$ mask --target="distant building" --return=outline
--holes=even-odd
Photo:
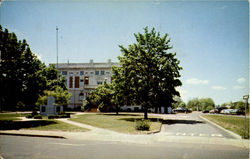
[[[109,60],[105,63],[106,62],[100,63],[94,63],[91,59],[89,63],[59,63],[58,65],[58,69],[64,77],[65,77],[66,81],[65,83],[70,92],[71,92],[72,96],[70,100],[68,108],[75,109],[79,109],[82,105],[82,100],[86,99],[90,91],[93,90],[98,87],[98,85],[104,84],[104,82],[111,83],[112,67],[114,65],[119,66],[119,64],[115,63],[110,60]]]

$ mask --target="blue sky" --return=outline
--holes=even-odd
[[[71,2],[61,1],[33,1],[3,1],[0,9],[1,17],[0,21],[2,26],[10,31],[16,33],[19,39],[26,39],[32,50],[35,53],[47,64],[56,62],[56,26],[59,26],[59,62],[89,62],[90,58],[97,62],[104,62],[110,59],[117,62],[117,56],[121,55],[118,45],[127,46],[135,41],[133,34],[138,32],[142,32],[145,26],[153,27],[162,34],[168,33],[173,47],[172,51],[177,53],[177,58],[181,61],[180,65],[183,67],[181,80],[183,84],[179,89],[183,100],[186,102],[195,97],[201,98],[206,97],[212,97],[216,104],[227,102],[241,100],[243,95],[248,94],[249,84],[249,5],[247,0],[229,1],[177,1],[179,2],[157,0],[153,1],[127,1],[123,0],[87,1],[75,1]]]

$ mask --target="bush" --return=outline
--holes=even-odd
[[[32,114],[28,114],[27,116],[26,114],[26,118],[33,118],[33,115]]]
[[[34,119],[42,119],[42,116],[40,115],[34,115]]]
[[[136,122],[135,129],[137,130],[148,131],[150,128],[150,121],[148,120],[143,119],[141,120],[137,120]]]
[[[50,115],[49,114],[48,119],[55,119],[59,118],[59,115]]]
[[[34,116],[38,115],[38,112],[37,111],[33,111],[32,114],[32,116]]]
[[[52,119],[65,118],[70,118],[70,114],[63,114],[59,115],[52,115],[48,116],[48,119]]]

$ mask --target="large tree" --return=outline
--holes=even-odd
[[[47,67],[40,61],[34,53],[32,53],[30,48],[26,41],[27,40],[18,41],[17,36],[13,33],[9,33],[7,29],[3,30],[0,25],[0,87],[0,109],[6,110],[10,110],[14,111],[19,107],[24,107],[21,109],[34,109],[35,103],[44,90],[55,90],[55,83],[57,72],[55,68],[51,66]],[[60,86],[64,85],[64,80],[60,77]],[[65,86],[62,88],[66,88]]]
[[[179,65],[179,60],[175,57],[176,53],[169,52],[173,48],[170,45],[170,39],[167,34],[161,36],[159,32],[156,32],[154,28],[149,32],[147,26],[144,30],[144,34],[138,33],[134,35],[136,39],[136,43],[130,45],[126,48],[120,45],[121,51],[123,56],[117,57],[120,61],[121,69],[117,70],[119,72],[114,74],[113,78],[115,79],[118,77],[121,84],[119,86],[121,87],[120,92],[124,98],[142,106],[144,110],[144,118],[147,119],[148,108],[153,107],[157,108],[161,106],[171,106],[172,102],[174,102],[173,97],[177,95],[179,97],[179,93],[175,87],[183,85],[179,79],[180,75],[179,71],[182,69]]]
[[[198,98],[194,98],[190,100],[189,100],[187,104],[187,107],[192,109],[194,112],[194,110],[199,111],[201,110],[201,106],[200,101]]]

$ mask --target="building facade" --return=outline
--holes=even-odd
[[[70,100],[68,108],[75,109],[80,109],[82,105],[82,101],[86,99],[90,91],[93,90],[98,87],[98,85],[104,84],[104,82],[111,83],[112,79],[111,80],[112,72],[112,67],[113,65],[118,66],[120,65],[117,63],[111,62],[111,60],[109,60],[105,63],[106,62],[100,63],[94,63],[91,59],[89,63],[59,63],[58,66],[58,71],[64,76],[66,80],[65,83],[67,87],[72,95],[71,99]]]

